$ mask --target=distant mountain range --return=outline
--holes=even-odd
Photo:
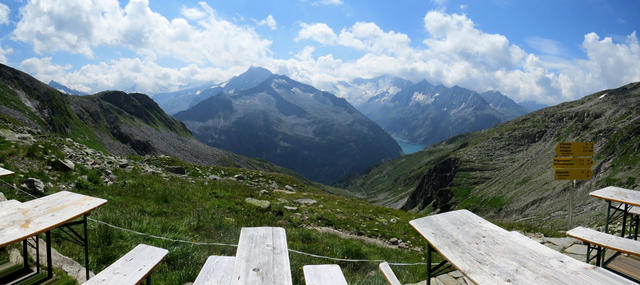
[[[364,114],[376,122],[384,129],[395,137],[409,142],[428,145],[462,133],[471,132],[491,127],[501,122],[515,118],[526,113],[526,109],[507,97],[496,91],[491,91],[480,94],[471,90],[456,86],[448,88],[442,85],[434,86],[424,80],[415,84],[407,85],[402,83],[403,89],[396,88],[394,92],[384,91],[369,99],[358,107]]]
[[[567,206],[570,192],[574,193],[575,216],[573,221],[577,224],[590,224],[605,211],[606,203],[598,199],[589,198],[589,192],[609,185],[639,190],[640,182],[636,175],[640,172],[640,93],[640,81],[614,89],[604,90],[575,101],[564,103],[537,111],[482,131],[457,136],[431,146],[422,151],[383,163],[360,175],[338,184],[358,195],[365,193],[367,200],[389,206],[426,213],[448,211],[454,209],[467,209],[497,220],[518,221],[555,228],[566,228]],[[556,144],[562,141],[583,141],[595,143],[593,178],[586,181],[578,181],[576,189],[567,181],[554,181],[554,171],[551,166]]]
[[[246,72],[233,78],[221,88],[219,93],[174,116],[186,124],[196,137],[207,144],[241,154],[266,160],[294,170],[315,181],[326,183],[331,183],[344,176],[358,173],[372,166],[400,155],[401,150],[397,143],[388,134],[372,121],[363,115],[346,101],[331,94],[293,80],[284,75],[276,75],[263,68],[252,67]]]
[[[92,95],[82,96],[68,95],[39,81],[27,74],[7,66],[0,64],[0,119],[9,120],[16,124],[38,129],[45,133],[53,133],[71,138],[95,149],[118,155],[169,155],[187,162],[199,164],[238,167],[288,173],[292,172],[264,161],[256,160],[208,146],[198,141],[182,123],[169,116],[147,95],[136,93],[129,94],[119,91],[107,91]]]
[[[68,87],[64,85],[53,80],[52,80],[47,84],[50,86],[60,91],[61,92],[71,95],[87,95],[87,93],[76,90]]]

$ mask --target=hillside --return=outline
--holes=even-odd
[[[187,110],[178,113],[173,117],[185,123],[197,138],[209,145],[251,157],[262,159],[293,170],[312,180],[324,183],[331,183],[344,176],[363,171],[367,168],[400,155],[401,151],[396,142],[376,124],[358,111],[345,100],[284,76],[271,74],[266,69],[252,68],[245,73],[233,78],[224,87],[226,91],[203,101]]]
[[[92,213],[90,218],[135,231],[188,242],[174,242],[142,236],[94,222],[89,221],[91,270],[97,272],[108,266],[140,242],[168,249],[170,255],[154,270],[153,279],[156,284],[182,284],[193,281],[209,255],[235,255],[235,247],[191,244],[187,241],[237,244],[241,227],[274,226],[286,228],[288,248],[318,255],[349,259],[383,259],[392,262],[424,262],[424,241],[407,223],[417,215],[403,211],[372,205],[363,201],[328,194],[294,177],[276,173],[224,167],[194,165],[164,156],[114,156],[97,151],[54,134],[31,135],[39,131],[0,119],[0,166],[15,171],[15,175],[1,177],[1,191],[8,199],[29,200],[29,196],[12,188],[16,186],[27,192],[28,187],[22,184],[26,178],[41,179],[45,194],[66,190],[109,200],[107,204]],[[360,284],[386,284],[377,267],[378,262],[339,262],[315,258],[291,252],[290,257],[294,284],[304,284],[301,266],[311,264],[339,263],[348,280],[359,280]],[[83,253],[78,246],[64,239],[53,238],[55,249],[77,261],[83,261]],[[393,267],[403,282],[416,282],[425,277],[425,268],[421,266]],[[267,201],[270,205],[263,208],[246,203],[247,197]],[[62,167],[58,160],[68,160],[74,167]],[[394,238],[403,240],[395,245],[390,241]],[[33,195],[42,195],[38,192],[29,192]],[[54,237],[60,233],[56,229]]]
[[[117,91],[109,91],[87,96],[76,96],[64,94],[49,86],[22,72],[4,65],[0,65],[0,118],[47,133],[53,133],[68,137],[95,149],[118,155],[132,155],[161,154],[175,157],[184,161],[199,164],[229,166],[293,173],[290,171],[263,161],[248,158],[208,146],[198,141],[183,124],[164,113],[153,100],[143,94],[128,94]]]
[[[619,88],[601,91],[578,100],[543,109],[489,129],[452,138],[431,146],[421,152],[401,157],[374,167],[370,171],[339,184],[370,201],[403,209],[428,213],[463,208],[508,222],[522,222],[556,228],[566,226],[566,220],[569,191],[574,191],[576,222],[588,224],[601,220],[592,218],[603,214],[605,202],[587,197],[589,192],[610,185],[637,189],[640,185],[636,177],[640,170],[640,117],[640,83],[633,83]],[[587,181],[579,181],[576,189],[572,189],[568,181],[554,181],[551,165],[555,146],[559,141],[594,141],[596,146],[594,178]]]
[[[383,92],[369,99],[358,107],[364,114],[373,120],[394,137],[413,143],[428,145],[459,134],[475,131],[491,127],[501,122],[517,117],[526,113],[524,109],[512,100],[498,92],[488,92],[481,94],[458,86],[448,87],[442,85],[434,86],[425,80],[406,87],[396,93]]]

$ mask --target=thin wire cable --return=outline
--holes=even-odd
[[[207,242],[191,241],[180,239],[176,239],[160,236],[145,233],[121,227],[99,220],[91,218],[88,218],[90,221],[110,227],[119,230],[131,233],[138,235],[167,241],[183,243],[204,246],[221,246],[238,247],[238,244],[233,244],[214,242]],[[385,260],[354,259],[337,258],[309,253],[292,249],[288,249],[289,252],[316,258],[335,261],[346,262],[385,262]],[[409,266],[426,265],[428,264],[423,262],[413,263],[395,263],[387,262],[391,265],[398,266]],[[0,181],[17,190],[34,198],[38,198],[37,197],[17,187],[2,180]],[[437,264],[436,262],[431,264]]]

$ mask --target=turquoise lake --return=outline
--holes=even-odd
[[[427,145],[408,143],[410,142],[403,141],[397,138],[394,138],[398,144],[401,148],[404,154],[410,154],[423,150]]]

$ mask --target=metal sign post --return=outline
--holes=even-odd
[[[557,157],[553,159],[554,176],[554,180],[572,180],[573,190],[570,190],[569,197],[569,205],[568,226],[569,230],[572,229],[573,203],[573,193],[577,187],[576,180],[586,180],[593,177],[593,171],[590,169],[594,162],[592,157],[594,153],[594,142],[559,142],[555,149]]]

